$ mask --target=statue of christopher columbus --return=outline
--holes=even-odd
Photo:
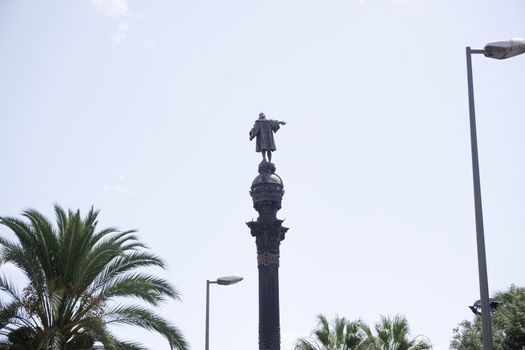
[[[272,154],[276,149],[273,133],[278,131],[280,129],[280,125],[284,125],[287,124],[283,121],[267,119],[264,113],[260,113],[259,116],[250,132],[249,131],[250,140],[256,138],[256,152],[261,152],[263,157],[263,162],[267,162],[266,155],[267,153],[268,157],[268,162],[271,162]]]

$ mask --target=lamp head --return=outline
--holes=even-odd
[[[477,299],[472,306],[468,306],[472,312],[476,315],[480,315],[482,314],[481,309],[481,301]],[[495,309],[499,307],[501,303],[498,299],[494,298],[489,298],[489,305],[491,313],[494,309]]]
[[[229,285],[237,283],[243,280],[243,277],[237,276],[224,276],[226,277],[221,277],[217,279],[217,284],[222,285]]]
[[[489,43],[484,47],[485,53],[483,54],[487,57],[497,59],[504,59],[519,55],[525,53],[525,39],[514,38],[516,39],[513,39]]]

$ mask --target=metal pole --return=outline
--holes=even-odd
[[[488,284],[486,257],[484,235],[480,184],[479,165],[476,128],[472,70],[471,55],[473,53],[477,54],[484,53],[484,50],[473,50],[469,47],[466,47],[467,72],[470,124],[471,147],[472,157],[473,179],[475,208],[476,230],[477,244],[478,264],[480,291],[482,326],[483,350],[492,350],[491,309],[490,311]]]
[[[208,279],[206,282],[206,317],[205,336],[205,350],[209,350],[209,290],[210,282]]]

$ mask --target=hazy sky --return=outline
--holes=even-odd
[[[247,134],[259,112],[288,123],[275,135],[278,149],[273,158],[286,189],[280,216],[290,228],[281,246],[280,285],[282,349],[291,349],[296,338],[310,334],[317,313],[375,322],[381,315],[406,314],[414,334],[427,334],[437,349],[447,349],[454,326],[473,315],[467,307],[479,297],[468,121],[465,46],[481,48],[489,41],[525,36],[525,5],[524,1],[384,0],[225,0],[221,1],[101,0],[0,0],[0,215],[16,216],[29,206],[51,216],[53,203],[85,212],[93,205],[101,210],[101,227],[139,228],[142,239],[170,265],[165,274],[182,292],[183,302],[167,302],[160,311],[182,329],[194,349],[204,348],[205,280],[238,273],[246,280],[231,287],[211,286],[211,349],[256,350],[258,321],[256,247],[245,222],[257,217],[248,192],[261,158]],[[500,62],[475,55],[473,62],[490,293],[516,284],[524,287],[525,203],[525,55]],[[155,350],[169,348],[159,335],[121,327],[121,336],[141,341]]]

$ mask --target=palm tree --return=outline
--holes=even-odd
[[[11,217],[0,217],[0,223],[8,227],[15,234],[16,240],[9,240],[0,236],[0,263],[11,263],[20,269],[28,280],[28,284],[21,292],[4,276],[0,274],[0,289],[9,299],[0,302],[0,336],[5,337],[0,342],[0,349],[21,350],[89,350],[103,347],[108,350],[132,350],[147,349],[142,345],[133,341],[120,340],[110,331],[109,326],[119,324],[137,326],[159,333],[166,338],[171,349],[187,350],[187,343],[179,330],[150,309],[168,298],[179,299],[178,292],[165,280],[143,271],[145,267],[155,266],[164,268],[164,261],[147,250],[146,246],[139,242],[133,231],[119,231],[113,227],[96,231],[98,211],[91,209],[85,218],[81,218],[79,211],[66,213],[60,206],[55,205],[56,227],[45,217],[36,210],[26,210],[22,215],[26,221]],[[122,303],[123,298],[138,299],[138,304]]]
[[[432,346],[426,337],[420,336],[410,339],[410,335],[408,321],[404,316],[397,315],[393,317],[394,318],[381,316],[380,321],[375,326],[376,335],[372,337],[373,345],[368,349],[373,350],[423,350],[432,349]]]
[[[368,349],[370,330],[368,326],[361,320],[352,321],[348,321],[344,318],[339,318],[337,315],[330,325],[327,319],[324,315],[320,314],[317,316],[318,322],[317,328],[312,333],[312,337],[308,338],[298,338],[294,350],[364,350]]]

